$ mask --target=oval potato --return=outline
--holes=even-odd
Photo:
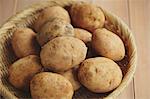
[[[57,72],[58,70],[58,72],[65,71],[79,64],[85,59],[87,51],[87,48],[85,44],[80,40],[76,38],[72,37],[57,37],[50,41],[46,44],[43,47],[40,54],[41,60],[42,63],[45,68],[49,68],[49,69]]]
[[[81,40],[85,43],[91,42],[92,36],[93,35],[89,32],[83,29],[78,28],[74,28],[75,36],[77,38]]]
[[[44,24],[46,22],[50,19],[56,18],[60,18],[65,21],[65,22],[70,23],[70,17],[67,11],[63,8],[59,6],[52,6],[54,7],[49,7],[45,9],[38,14],[38,18],[37,19],[34,23],[32,27],[33,27],[36,32],[39,32],[40,29]]]
[[[63,20],[58,18],[53,18],[55,19],[52,19],[48,21],[47,22],[40,30],[40,31],[37,36],[37,39],[40,45],[42,46],[48,42],[49,41],[57,37],[62,36],[72,36],[72,38],[75,34],[74,33],[74,29],[71,24],[67,23]]]
[[[31,95],[33,99],[50,99],[48,98],[55,99],[72,99],[73,93],[73,88],[70,82],[65,78],[61,75],[54,73],[46,72],[42,72],[44,73],[40,73],[34,76],[30,83],[30,85]]]
[[[78,27],[91,31],[89,32],[93,32],[95,29],[100,28],[104,26],[105,18],[105,17],[101,9],[96,6],[92,4],[86,3],[80,2],[82,3],[74,3],[71,7],[69,11],[70,13],[73,24],[74,25],[77,27]]]
[[[98,54],[106,57],[111,59],[115,61],[118,61],[123,59],[125,55],[125,48],[123,42],[119,37],[120,36],[118,36],[110,31],[104,28],[102,29],[98,29],[93,33],[92,40],[92,44],[93,48],[97,51]]]
[[[17,57],[20,58],[30,55],[39,55],[40,51],[40,47],[37,41],[36,40],[36,33],[34,32],[29,28],[17,28],[17,29],[13,34],[11,42],[13,49]]]
[[[91,58],[87,59],[84,61],[83,62],[80,66],[78,72],[78,77],[80,82],[87,88],[91,91],[97,93],[103,93],[108,92],[114,89],[119,86],[120,82],[121,84],[122,76],[122,72],[118,65],[113,61],[107,58],[103,57],[98,57],[94,58]]]
[[[29,55],[29,56],[22,58],[13,63],[9,68],[9,78],[8,78],[10,83],[15,87],[22,90],[29,90],[30,81],[35,74],[41,72],[42,70],[42,65],[40,63],[40,58],[38,56],[34,55]]]

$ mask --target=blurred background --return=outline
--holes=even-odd
[[[137,69],[135,75],[135,76],[129,86],[125,89],[123,93],[122,92],[118,98],[119,99],[150,99],[150,86],[149,88],[150,80],[150,12],[149,14],[150,6],[150,0],[82,0],[84,1],[88,1],[99,5],[103,8],[115,14],[121,18],[131,29],[132,30],[135,37],[138,50],[138,60]],[[0,26],[10,17],[15,14],[19,11],[32,4],[44,1],[47,1],[45,0],[0,0]]]

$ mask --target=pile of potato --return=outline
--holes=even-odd
[[[125,48],[122,40],[114,33],[104,28],[104,24],[106,20],[102,10],[96,6],[91,4],[85,3],[76,3],[70,6],[69,11],[68,11],[61,7],[57,6],[49,7],[41,11],[38,18],[33,25],[33,30],[29,28],[17,28],[13,34],[11,42],[14,51],[16,55],[20,59],[13,63],[9,68],[9,82],[15,87],[21,90],[26,92],[30,92],[33,99],[70,99],[73,97],[74,91],[77,91],[82,85],[92,92],[99,93],[103,93],[111,91],[118,87],[122,80],[122,72],[118,64],[114,61],[119,61],[123,59],[125,55]],[[97,57],[93,57],[95,53]]]

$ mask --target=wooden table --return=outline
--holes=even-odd
[[[138,63],[136,73],[134,78],[130,84],[118,98],[119,99],[150,99],[150,85],[149,87],[150,81],[150,10],[150,0],[87,0],[91,2],[91,3],[95,3],[100,5],[104,8],[114,13],[123,19],[125,23],[127,23],[133,32],[136,39],[136,42],[138,50]],[[28,5],[41,1],[45,1],[43,0],[0,0],[0,24],[4,23],[7,19],[7,18],[11,16]]]

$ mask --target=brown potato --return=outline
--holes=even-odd
[[[118,36],[110,31],[104,28],[102,29],[98,29],[93,33],[92,40],[92,44],[93,48],[97,51],[98,54],[106,57],[111,59],[115,61],[118,61],[124,58],[125,54],[125,49],[124,45],[122,41],[119,37],[120,36]]]
[[[76,3],[72,5],[69,12],[70,12],[71,18],[74,25],[81,28],[88,30],[92,32],[96,29],[99,28],[103,27],[105,21],[105,17],[101,9],[97,7],[94,5],[87,3],[83,3],[84,2],[80,3]]]
[[[45,22],[49,20],[49,19],[56,18],[60,18],[65,21],[65,22],[70,23],[70,17],[67,11],[63,8],[59,6],[52,6],[54,7],[49,7],[45,9],[41,12],[39,14],[38,18],[35,22],[32,27],[34,28],[36,32],[39,32],[39,30]]]
[[[81,40],[85,43],[86,43],[90,42],[92,38],[92,34],[89,32],[83,29],[78,28],[74,28],[75,36],[77,38]]]
[[[70,81],[73,87],[74,91],[78,90],[81,86],[81,85],[78,80],[77,77],[77,69],[73,68],[74,69],[70,69],[67,71],[59,73],[64,76],[64,77]]]
[[[49,20],[41,29],[39,34],[38,32],[37,39],[38,41],[41,46],[42,46],[48,42],[49,41],[56,37],[63,36],[74,36],[75,34],[74,35],[74,30],[71,24],[67,23],[63,20],[58,18],[56,18]]]
[[[40,50],[40,46],[39,46],[37,41],[36,40],[36,33],[34,33],[31,29],[27,28],[17,28],[17,29],[13,34],[11,42],[12,44],[13,49],[17,57],[21,58],[29,55],[39,55]]]
[[[46,72],[42,72],[44,73],[40,73],[34,76],[30,83],[30,85],[31,95],[33,99],[72,99],[73,93],[73,88],[71,84],[66,78],[61,75],[54,73]]]
[[[114,89],[119,86],[120,82],[121,84],[122,76],[122,72],[118,65],[113,61],[107,58],[101,57],[97,57],[95,58],[91,58],[87,59],[80,65],[78,73],[78,77],[80,82],[87,88],[91,91],[94,92],[99,93],[103,93],[108,92]]]
[[[59,72],[67,70],[79,64],[85,59],[87,51],[87,48],[85,44],[80,40],[76,38],[72,37],[57,37],[50,41],[46,44],[43,47],[40,54],[41,60],[42,63],[45,68],[49,68],[49,69],[57,72],[57,71]]]
[[[42,65],[40,63],[40,58],[38,56],[34,55],[29,55],[29,56],[22,58],[12,64],[9,68],[9,82],[15,87],[22,90],[29,90],[29,85],[30,81],[35,74],[41,72],[42,70]]]

